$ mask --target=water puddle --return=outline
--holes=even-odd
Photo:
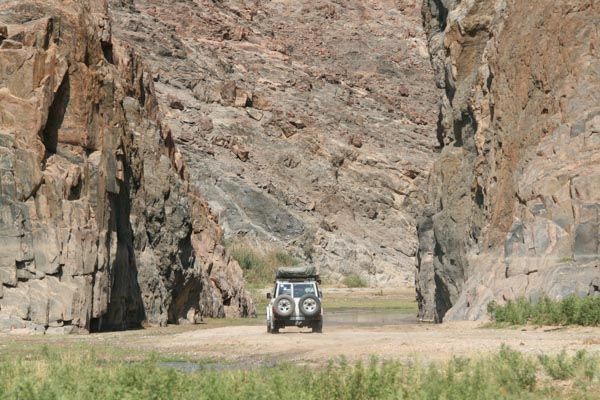
[[[177,370],[183,372],[188,373],[192,373],[196,372],[202,368],[201,365],[193,362],[183,361],[167,361],[163,362],[159,362],[159,366],[165,368],[169,368]]]
[[[248,360],[234,363],[220,362],[198,363],[187,361],[167,361],[159,362],[159,366],[163,368],[171,368],[186,373],[194,373],[200,371],[225,371],[244,370],[248,370],[260,367],[275,367],[278,363],[273,360]]]

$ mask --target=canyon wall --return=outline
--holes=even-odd
[[[417,242],[414,216],[423,205],[423,188],[436,150],[435,129],[439,93],[435,87],[422,25],[420,0],[351,1],[305,0],[250,1],[234,0],[216,1],[112,0],[109,5],[115,22],[113,36],[134,46],[152,68],[160,108],[188,167],[192,185],[202,192],[229,242],[244,240],[284,249],[300,260],[315,265],[329,282],[337,282],[354,273],[372,285],[413,285]]]
[[[244,287],[241,270],[219,243],[221,230],[209,213],[207,204],[190,188],[187,171],[169,130],[162,122],[152,79],[140,58],[130,46],[113,39],[107,3],[94,1],[4,1],[0,8],[0,329],[25,329],[44,332],[68,332],[135,327],[145,323],[162,325],[181,322],[197,322],[202,316],[247,315],[254,313],[252,302]]]
[[[443,148],[429,179],[429,205],[422,214],[418,225],[419,243],[417,286],[420,318],[424,320],[475,319],[486,318],[486,305],[493,300],[500,303],[522,297],[535,301],[541,297],[562,298],[569,295],[600,295],[600,72],[599,41],[600,2],[592,0],[465,0],[424,0],[423,14],[437,86],[445,90],[438,125],[438,141]]]

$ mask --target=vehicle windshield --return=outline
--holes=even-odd
[[[307,284],[304,283],[300,284],[294,284],[293,287],[293,297],[295,298],[299,298],[308,293],[316,294],[315,293],[315,289],[313,284]]]

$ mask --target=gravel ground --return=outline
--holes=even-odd
[[[417,323],[415,317],[405,311],[400,317],[386,318],[395,310],[390,310],[387,298],[410,301],[411,292],[386,293],[380,297],[371,289],[330,289],[326,289],[326,298],[337,302],[339,297],[347,296],[349,304],[354,301],[364,307],[330,313],[330,323],[325,315],[324,334],[312,334],[309,329],[283,328],[280,334],[268,334],[263,320],[208,320],[202,325],[174,326],[127,331],[65,336],[9,334],[0,334],[0,356],[18,348],[21,355],[31,345],[47,344],[67,347],[85,345],[119,351],[122,355],[154,352],[177,359],[204,360],[210,359],[227,364],[252,365],[289,361],[320,364],[342,356],[350,360],[367,359],[373,356],[383,359],[434,361],[443,360],[456,356],[475,356],[497,351],[502,343],[528,354],[572,352],[582,349],[592,353],[600,353],[600,327],[548,327],[488,328],[482,322],[455,322],[438,325]],[[343,313],[353,313],[362,322],[358,327],[339,317]],[[370,303],[381,308],[364,309]],[[365,324],[365,319],[373,318],[373,325]]]

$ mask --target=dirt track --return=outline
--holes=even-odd
[[[323,334],[313,334],[306,330],[287,328],[277,335],[268,334],[263,326],[251,325],[211,328],[177,327],[63,338],[35,337],[10,337],[19,342],[51,343],[57,340],[62,344],[83,342],[88,344],[157,352],[162,354],[191,359],[202,359],[247,364],[258,364],[279,361],[299,361],[318,364],[343,356],[350,360],[367,359],[373,356],[384,359],[435,361],[457,356],[472,356],[495,351],[504,343],[515,349],[531,354],[559,352],[564,349],[571,352],[581,349],[600,354],[600,328],[578,328],[558,329],[554,328],[492,329],[480,328],[478,323],[461,322],[441,325],[421,325],[415,324],[374,328],[329,327]]]
[[[446,323],[439,325],[416,323],[413,312],[384,309],[388,305],[411,301],[412,293],[398,292],[379,296],[371,289],[353,290],[328,289],[327,293],[329,304],[352,304],[353,308],[345,310],[360,318],[360,326],[351,320],[341,318],[343,311],[326,313],[324,334],[311,334],[308,329],[286,328],[279,334],[268,334],[262,317],[257,320],[207,320],[206,324],[194,326],[172,326],[131,331],[65,336],[36,336],[9,334],[0,334],[0,355],[14,343],[27,346],[31,344],[44,344],[66,346],[84,344],[112,349],[117,348],[147,352],[154,351],[174,357],[199,360],[204,359],[252,365],[280,361],[297,361],[320,363],[343,356],[350,360],[365,359],[375,356],[380,358],[404,360],[417,358],[422,361],[442,360],[455,356],[476,356],[483,353],[496,351],[504,343],[515,349],[531,354],[559,352],[564,349],[568,351],[583,349],[593,353],[600,353],[600,328],[578,327],[567,328],[539,327],[498,329],[484,328],[481,323],[471,322]],[[393,317],[385,323],[378,320],[381,315]],[[378,310],[360,309],[366,305],[377,306]]]
[[[140,340],[136,343],[143,347],[171,353],[184,353],[194,357],[222,359],[233,361],[254,360],[300,360],[310,362],[320,362],[341,356],[351,359],[366,358],[376,354],[379,358],[394,359],[418,358],[426,361],[495,351],[503,343],[527,353],[554,353],[563,350],[571,351],[582,349],[592,352],[600,352],[600,328],[576,328],[562,329],[548,328],[526,329],[480,329],[476,323],[454,323],[445,325],[414,325],[353,329],[333,327],[320,334],[312,334],[305,330],[290,328],[277,335],[269,335],[262,326],[239,326],[200,330]]]
[[[194,359],[210,359],[238,363],[256,363],[280,361],[297,361],[321,363],[344,355],[349,360],[366,359],[374,355],[380,358],[405,360],[416,358],[423,361],[441,360],[456,356],[473,356],[483,353],[496,351],[503,343],[526,353],[557,353],[564,349],[571,352],[581,349],[600,354],[600,328],[566,328],[488,329],[479,327],[478,323],[462,322],[439,325],[428,325],[410,324],[395,326],[364,328],[332,327],[326,328],[324,334],[313,334],[306,330],[287,328],[277,335],[268,334],[263,326],[251,325],[216,327],[178,327],[64,337],[0,335],[0,343],[13,342],[74,344],[83,343],[94,345],[158,352],[164,354]]]

